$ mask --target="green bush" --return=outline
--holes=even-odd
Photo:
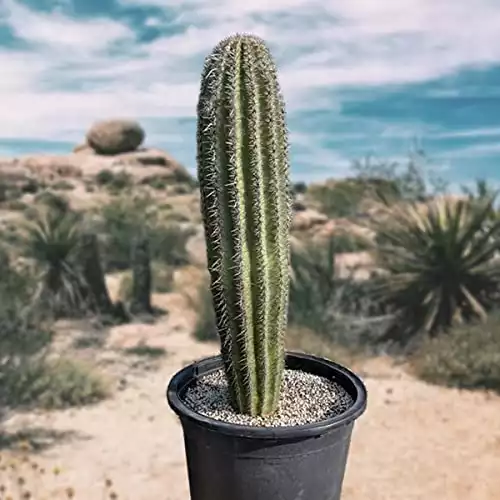
[[[331,218],[347,217],[354,216],[357,212],[361,202],[366,194],[366,189],[364,185],[351,180],[344,180],[331,184],[313,185],[308,187],[307,196],[319,204],[319,210]]]
[[[16,394],[15,387],[11,382],[16,379],[26,366],[43,354],[50,343],[52,336],[50,326],[39,317],[36,309],[30,308],[30,297],[35,287],[35,279],[27,269],[15,266],[7,252],[0,247],[0,391],[0,408]]]
[[[70,204],[68,198],[64,196],[60,195],[49,190],[44,190],[35,196],[35,203],[43,205],[50,209],[58,210],[61,213],[66,213],[70,211]]]
[[[198,314],[194,332],[193,333],[196,339],[202,341],[214,341],[219,339],[216,324],[215,314],[212,299],[208,276],[200,285],[198,292],[198,299],[196,302],[195,307]]]
[[[66,190],[66,191],[75,189],[75,186],[70,182],[66,180],[61,180],[51,185],[51,188],[55,190]]]
[[[362,202],[369,199],[376,200],[384,199],[389,202],[393,202],[400,199],[400,196],[397,184],[393,181],[376,178],[350,178],[342,180],[316,185],[309,186],[307,190],[307,197],[317,202],[321,211],[331,218],[350,217],[356,216],[360,210]]]
[[[107,187],[110,191],[114,192],[118,192],[133,185],[133,179],[131,175],[124,170],[116,173],[108,169],[102,169],[96,176],[95,180],[98,185]]]
[[[173,269],[160,263],[156,262],[152,264],[152,291],[158,293],[168,293],[173,290],[174,282]],[[119,299],[123,301],[129,301],[132,297],[133,278],[132,277],[132,272],[128,271],[121,277],[118,295]]]
[[[56,360],[41,360],[37,362],[27,364],[10,378],[11,397],[7,404],[14,406],[27,406],[48,409],[58,409],[95,403],[109,396],[110,390],[107,382],[86,364],[69,359],[61,358]]]
[[[490,315],[485,323],[477,323],[455,327],[451,329],[446,333],[434,339],[425,338],[411,359],[411,364],[416,375],[426,381],[436,384],[467,389],[484,389],[493,390],[500,393],[500,311],[495,311]]]
[[[146,177],[142,180],[141,184],[148,185],[154,189],[158,190],[162,190],[172,183],[172,179],[171,175],[154,175]]]
[[[341,253],[360,252],[368,250],[373,248],[373,243],[366,237],[362,237],[361,235],[344,232],[339,231],[330,237],[333,239],[336,253]]]
[[[290,290],[289,321],[291,327],[304,327],[335,342],[349,347],[366,345],[367,348],[376,345],[380,336],[385,332],[391,318],[390,314],[381,303],[373,299],[373,289],[377,283],[377,278],[358,281],[351,277],[340,277],[335,266],[335,258],[337,254],[337,241],[334,236],[327,242],[310,244],[300,250],[293,250],[291,258],[292,273]]]
[[[178,224],[169,224],[159,221],[157,211],[150,198],[142,197],[131,200],[123,199],[115,200],[102,208],[100,211],[102,219],[99,230],[105,238],[103,254],[106,271],[124,270],[130,268],[131,244],[135,236],[145,230],[149,238],[151,258],[168,265],[177,266],[189,263],[189,257],[186,247],[187,240],[193,234],[192,230],[183,228]]]
[[[305,182],[300,181],[293,184],[293,192],[296,194],[303,194],[307,192],[307,186]]]
[[[29,205],[21,200],[17,199],[16,199],[5,202],[5,208],[9,210],[16,211],[25,211],[28,207],[29,209]]]

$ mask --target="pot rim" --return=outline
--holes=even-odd
[[[365,412],[367,404],[367,391],[365,385],[359,376],[342,365],[321,357],[294,351],[286,351],[286,362],[289,369],[302,369],[307,372],[314,373],[305,368],[315,365],[320,369],[331,372],[335,381],[339,384],[350,394],[354,401],[353,405],[343,413],[318,422],[303,425],[274,427],[252,426],[226,422],[202,415],[194,411],[182,401],[181,395],[193,381],[217,369],[223,368],[221,355],[213,356],[194,362],[175,373],[168,384],[167,391],[167,401],[172,410],[183,420],[200,426],[208,430],[236,437],[260,439],[288,439],[312,437],[318,436],[350,424]],[[288,366],[290,362],[296,365],[303,364],[303,368],[292,368]]]

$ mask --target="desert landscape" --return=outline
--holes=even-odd
[[[58,383],[57,396],[51,396],[51,382],[37,392],[15,378],[18,387],[35,395],[16,404],[11,394],[6,397],[0,436],[0,499],[115,498],[134,500],[187,500],[189,496],[181,426],[166,404],[165,391],[169,378],[184,365],[219,351],[208,311],[205,251],[196,180],[168,152],[136,144],[124,151],[100,154],[87,142],[66,155],[44,155],[0,159],[0,240],[10,263],[30,261],[23,255],[21,242],[23,225],[37,220],[38,214],[57,209],[60,216],[70,210],[83,216],[86,224],[101,237],[101,250],[110,310],[79,314],[60,314],[49,321],[53,336],[43,350],[28,357],[15,353],[18,367],[28,360],[57,363],[64,359],[76,364],[54,379]],[[356,424],[342,497],[346,500],[455,499],[493,500],[500,499],[500,405],[499,386],[487,381],[486,364],[475,391],[430,382],[419,377],[412,358],[380,347],[370,348],[317,331],[308,322],[290,321],[289,348],[319,354],[345,363],[364,377],[369,393],[368,410]],[[325,188],[332,197],[337,184],[329,182],[314,186],[296,186],[292,235],[294,248],[302,248],[308,241],[318,246],[332,236],[345,245],[335,258],[337,276],[344,280],[369,281],[376,267],[369,246],[363,241],[374,237],[363,222],[365,214],[377,213],[378,207],[363,195],[352,212],[335,216],[336,206],[346,207],[342,200],[325,204]],[[130,230],[143,225],[153,228],[148,265],[152,275],[151,293],[143,300],[134,283],[140,276],[141,261],[119,246],[134,240]],[[70,381],[79,383],[78,396],[73,396]],[[500,352],[491,354],[500,366]],[[2,366],[6,373],[12,368],[7,361]]]

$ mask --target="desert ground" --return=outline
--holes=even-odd
[[[176,270],[174,291],[153,294],[153,304],[167,313],[150,322],[137,321],[107,328],[98,328],[89,321],[58,321],[54,350],[92,364],[109,380],[113,390],[110,398],[91,406],[65,410],[20,412],[10,415],[1,427],[13,438],[0,452],[0,498],[18,500],[27,490],[35,500],[66,498],[89,500],[116,498],[127,500],[188,500],[189,496],[181,426],[167,405],[165,394],[168,381],[177,370],[194,360],[217,353],[217,344],[197,342],[192,334],[195,328],[197,312],[192,299],[204,265],[203,237],[199,231],[188,244],[192,265]],[[406,367],[388,358],[356,359],[351,367],[363,376],[369,391],[368,410],[356,423],[343,491],[343,500],[500,500],[500,396],[482,391],[470,392],[429,385],[412,377]],[[185,185],[186,173],[176,162],[163,152],[154,149],[112,157],[99,157],[84,150],[60,157],[45,155],[20,161],[16,159],[0,162],[3,182],[9,187],[42,181],[54,190],[64,181],[72,206],[79,209],[98,208],[112,196],[103,186],[97,187],[95,178],[103,169],[132,176],[135,191],[155,182],[163,183],[151,191],[166,217],[201,227],[196,193]],[[330,233],[336,229],[359,230],[347,219],[333,219],[296,200],[293,234],[307,241],[313,233]],[[12,229],[37,200],[28,190],[22,197],[4,203],[0,215],[3,230]],[[342,255],[339,261],[345,268],[361,264],[371,266],[363,252]],[[107,275],[107,284],[113,300],[117,299],[120,276]],[[146,348],[161,355],[146,356],[137,354]],[[85,348],[73,349],[77,341]]]
[[[5,425],[10,431],[23,430],[40,444],[41,452],[27,452],[28,459],[47,470],[42,479],[29,472],[38,486],[33,490],[46,494],[34,498],[64,498],[68,487],[74,488],[76,498],[92,500],[116,493],[118,498],[130,500],[188,500],[189,496],[181,426],[166,404],[165,391],[169,378],[180,368],[191,361],[217,352],[216,344],[196,342],[191,335],[196,315],[189,306],[184,293],[154,295],[156,305],[168,308],[169,314],[153,324],[130,324],[112,328],[107,334],[106,345],[95,352],[91,347],[85,356],[98,359],[98,365],[116,380],[117,389],[111,399],[87,408],[13,415]],[[418,500],[422,499],[457,500],[461,499],[492,500],[500,498],[500,397],[484,392],[465,392],[428,385],[412,378],[402,366],[396,366],[388,359],[377,358],[356,363],[354,367],[365,379],[369,393],[368,410],[356,423],[343,493],[344,500]],[[133,363],[120,352],[135,345],[165,348],[166,356],[145,366]],[[65,343],[87,333],[69,324],[59,326]],[[113,484],[106,488],[105,480],[109,478]]]

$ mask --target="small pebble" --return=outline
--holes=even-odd
[[[184,396],[184,403],[197,413],[223,422],[244,425],[270,427],[293,426],[317,423],[345,412],[353,403],[352,397],[338,384],[323,377],[297,370],[285,370],[280,400],[277,412],[271,416],[261,417],[255,417],[239,414],[234,411],[230,403],[227,380],[224,371],[221,369],[199,378],[186,392]]]

